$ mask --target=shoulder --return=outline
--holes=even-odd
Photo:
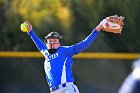
[[[60,46],[60,49],[66,49],[70,47],[71,46]]]
[[[66,52],[71,50],[72,48],[72,46],[60,46],[58,50],[62,51],[66,51]]]

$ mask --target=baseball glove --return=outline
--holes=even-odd
[[[107,17],[101,21],[101,23],[103,27],[102,31],[103,30],[107,32],[120,33],[120,35],[123,28],[124,22],[124,17],[122,16],[114,15],[112,16]]]

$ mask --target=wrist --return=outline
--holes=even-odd
[[[96,28],[97,31],[99,31],[103,29],[103,28],[102,24],[99,24]]]
[[[32,33],[34,31],[32,30],[28,31],[26,32],[28,33]]]
[[[31,32],[33,30],[31,29],[30,29],[26,32]]]

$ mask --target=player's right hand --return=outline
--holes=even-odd
[[[32,30],[32,26],[29,22],[25,22],[21,24],[21,31],[24,32],[30,32]]]
[[[32,25],[28,22],[23,22],[27,24],[28,24],[28,31],[26,32],[30,32],[32,29]]]

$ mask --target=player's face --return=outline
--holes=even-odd
[[[57,49],[60,45],[59,39],[47,39],[46,45],[48,49]]]

